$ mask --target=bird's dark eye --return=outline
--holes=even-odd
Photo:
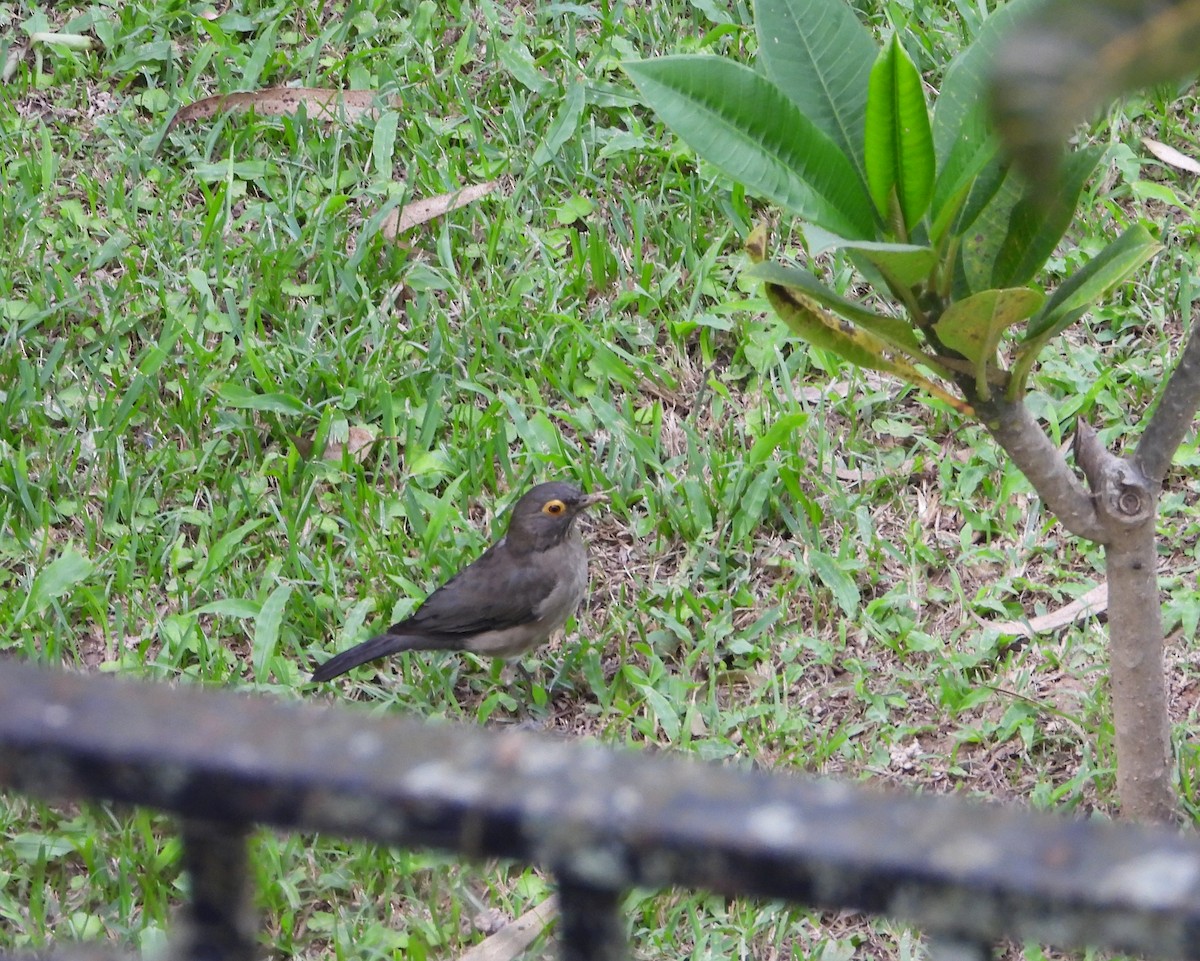
[[[561,500],[553,499],[543,505],[542,512],[549,515],[559,515],[566,511],[566,504]]]

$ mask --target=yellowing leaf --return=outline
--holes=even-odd
[[[973,408],[936,385],[905,360],[891,355],[890,346],[881,339],[826,311],[814,300],[792,289],[769,283],[764,286],[768,301],[793,332],[812,345],[829,350],[860,367],[890,373],[946,402],[962,413],[970,415],[974,413]]]
[[[945,345],[975,363],[992,357],[1004,330],[1032,315],[1041,305],[1044,295],[1041,291],[1021,287],[987,290],[951,304],[934,327],[939,340]]]
[[[937,337],[945,346],[967,358],[974,366],[979,396],[985,398],[989,396],[987,377],[988,367],[993,364],[1000,339],[1007,328],[1033,315],[1044,299],[1043,291],[1028,288],[1018,287],[987,290],[951,304],[934,327]]]
[[[768,301],[790,329],[808,343],[830,351],[858,366],[890,373],[946,402],[964,414],[973,415],[973,408],[929,380],[906,360],[895,355],[896,349],[907,350],[904,346],[889,342],[824,309],[818,301],[800,289],[766,281],[764,288]],[[745,249],[752,262],[760,265],[767,253],[768,235],[766,225],[757,225],[746,240]],[[936,365],[936,360],[929,358],[929,364]]]
[[[758,264],[765,260],[768,238],[768,227],[761,223],[753,228],[745,243],[744,248],[753,263]]]

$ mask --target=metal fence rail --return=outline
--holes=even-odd
[[[180,816],[192,892],[173,956],[211,961],[248,961],[257,955],[255,920],[249,910],[246,834],[256,824],[448,851],[470,858],[499,857],[534,863],[556,874],[563,956],[570,961],[626,956],[620,897],[630,886],[680,886],[888,915],[923,927],[938,958],[986,958],[993,942],[1006,938],[1034,940],[1064,948],[1091,946],[1164,958],[1200,958],[1200,839],[1161,829],[1068,818],[951,798],[898,794],[774,773],[749,772],[676,757],[611,750],[587,743],[366,715],[353,709],[278,702],[217,691],[53,673],[9,662],[0,664],[0,785],[44,798],[110,799],[165,809]]]

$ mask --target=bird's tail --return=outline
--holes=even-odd
[[[336,655],[316,668],[310,677],[312,682],[323,682],[339,676],[364,663],[407,650],[428,649],[437,649],[442,647],[436,640],[419,635],[385,633],[371,638]]]

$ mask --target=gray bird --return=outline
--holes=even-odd
[[[391,626],[386,632],[338,654],[317,668],[312,675],[313,682],[330,680],[361,664],[406,650],[464,650],[500,658],[517,655],[543,644],[575,611],[587,591],[587,554],[574,520],[590,505],[608,501],[604,494],[586,495],[571,483],[551,482],[534,486],[515,503],[506,534],[473,562],[430,595],[411,617]]]

